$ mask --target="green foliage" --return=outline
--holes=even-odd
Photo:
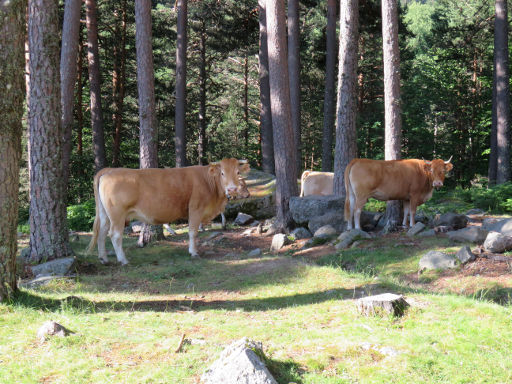
[[[476,208],[480,208],[492,212],[497,212],[501,213],[506,212],[512,212],[512,182],[506,183],[494,186],[488,189],[482,188],[473,188],[470,190],[469,197]]]
[[[68,206],[67,209],[67,215],[69,228],[76,231],[90,231],[94,222],[95,214],[95,202],[93,198],[81,204]]]

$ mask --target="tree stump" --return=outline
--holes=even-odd
[[[356,303],[359,312],[367,316],[374,315],[391,314],[394,316],[403,316],[405,309],[410,305],[405,300],[402,295],[398,295],[390,293],[386,293],[378,295],[361,298]]]

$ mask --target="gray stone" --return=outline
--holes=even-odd
[[[325,225],[316,230],[314,234],[314,237],[321,237],[328,238],[336,235],[337,233],[336,229],[334,228],[330,225]]]
[[[262,232],[267,232],[274,224],[276,220],[276,219],[274,216],[273,218],[267,219],[263,222],[262,228]]]
[[[291,197],[289,205],[293,220],[299,224],[303,224],[307,223],[312,219],[323,215],[329,212],[337,211],[338,212],[343,212],[344,208],[344,199],[334,195],[325,196],[312,195],[304,197]]]
[[[54,336],[63,337],[67,336],[72,332],[67,329],[54,321],[46,321],[40,328],[37,333],[37,338],[41,343],[45,341],[49,336]]]
[[[494,221],[493,223],[493,220],[485,219],[483,223],[483,227],[490,232],[492,231],[501,233],[502,234],[508,236],[512,236],[512,218],[507,218],[509,219],[505,219]]]
[[[57,259],[41,264],[30,266],[33,275],[37,277],[42,276],[61,275],[65,275],[73,268],[75,261],[75,257],[66,257]]]
[[[403,316],[405,309],[410,305],[405,300],[402,295],[398,295],[390,293],[386,293],[378,295],[365,297],[357,300],[356,305],[359,312],[367,316],[372,315],[385,313],[386,314],[390,314],[396,316]]]
[[[244,338],[233,343],[222,352],[220,356],[201,377],[201,382],[205,384],[276,384],[277,382],[268,370],[260,357],[263,353],[261,343],[255,342]]]
[[[420,270],[429,269],[442,269],[440,270],[455,268],[457,265],[456,260],[453,256],[437,251],[430,251],[421,258],[419,262],[419,266]]]
[[[408,236],[414,236],[418,234],[423,231],[426,227],[422,222],[417,222],[414,226],[409,229],[407,233]]]
[[[470,242],[480,244],[484,242],[488,234],[488,231],[479,227],[473,226],[454,231],[447,232],[447,235],[450,239],[461,242]]]
[[[289,241],[286,235],[284,234],[275,234],[273,237],[271,247],[271,251],[275,251],[279,250],[289,243]]]
[[[326,225],[330,225],[339,233],[343,231],[345,227],[345,223],[342,209],[341,210],[328,212],[320,216],[315,217],[310,219],[308,225],[309,230],[314,233],[320,228]]]
[[[250,215],[246,214],[242,212],[239,212],[234,222],[235,225],[239,225],[241,226],[249,224],[250,222],[254,220],[254,218]]]
[[[451,227],[456,230],[466,227],[469,218],[465,215],[450,212],[443,214],[435,220],[434,225],[437,226],[447,226]]]
[[[51,281],[59,279],[69,279],[72,277],[68,276],[60,276],[57,275],[53,276],[41,276],[28,281],[21,282],[20,285],[22,287],[31,289],[39,287],[44,286],[50,283]]]
[[[470,248],[471,247],[466,246],[459,249],[459,250],[456,254],[457,259],[463,264],[472,261],[476,259],[476,257],[472,252]]]
[[[378,212],[362,211],[361,213],[360,220],[360,224],[362,229],[366,231],[369,231],[375,229],[378,225],[379,221],[383,215],[383,213],[382,212]],[[342,214],[343,216],[343,211]]]
[[[479,209],[473,208],[475,209],[471,209],[466,212],[466,215],[476,215],[481,216],[485,214],[485,211],[481,209]]]
[[[357,240],[362,239],[369,239],[372,237],[368,233],[358,229],[351,229],[353,230],[346,231],[341,234],[338,238],[339,241],[335,246],[336,249],[343,249],[348,248],[351,244]]]
[[[144,223],[140,221],[134,221],[134,222],[130,224],[131,232],[134,233],[140,233],[142,230],[144,226]]]
[[[21,259],[25,262],[28,262],[30,257],[30,246],[26,246],[28,247],[22,249],[20,253],[20,255]]]
[[[436,235],[436,233],[434,229],[430,229],[419,233],[418,236],[421,237],[431,237]]]
[[[249,252],[248,252],[247,256],[250,257],[256,257],[261,255],[262,253],[262,252],[260,248],[257,248],[253,250]]]
[[[275,215],[275,194],[271,194],[261,197],[251,197],[244,199],[232,200],[228,202],[224,211],[225,217],[231,219],[236,217],[238,213],[242,211],[250,215],[256,219],[264,219],[272,217]]]
[[[512,236],[507,236],[499,232],[489,232],[485,240],[483,245],[485,250],[489,252],[496,253],[502,253],[512,249]]]
[[[293,236],[295,240],[298,240],[307,238],[311,238],[312,236],[311,232],[307,229],[303,227],[299,227],[297,228],[296,228],[292,231],[291,236]]]

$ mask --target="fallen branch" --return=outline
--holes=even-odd
[[[183,345],[184,343],[185,337],[185,333],[183,333],[181,337],[180,341],[176,350],[175,349],[175,353],[180,353]]]

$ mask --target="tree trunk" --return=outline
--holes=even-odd
[[[302,164],[301,163],[301,112],[300,103],[301,99],[300,94],[300,40],[299,17],[299,0],[288,0],[288,63],[290,90],[290,98],[292,125],[294,141],[294,146],[296,153],[296,167],[297,173],[300,173]]]
[[[115,44],[114,49],[113,88],[113,97],[114,111],[112,116],[114,129],[113,138],[113,148],[112,167],[120,167],[120,154],[121,134],[123,119],[123,115],[125,91],[125,83],[126,77],[125,73],[126,65],[126,33],[127,23],[126,0],[123,0],[121,7],[121,22],[119,28],[119,23],[116,22],[115,34],[119,37],[119,47]]]
[[[244,137],[245,151],[247,152],[249,148],[249,112],[248,102],[249,94],[248,96],[249,86],[248,87],[249,82],[248,57],[247,51],[244,58],[244,74],[243,107],[244,131]]]
[[[332,153],[333,139],[333,129],[335,121],[335,103],[334,94],[335,86],[336,34],[336,0],[327,0],[327,7],[326,50],[326,70],[324,96],[323,119],[322,152],[322,171],[327,172],[331,172],[333,168],[333,157]]]
[[[66,195],[69,176],[69,172],[72,144],[73,111],[74,93],[74,89],[77,77],[77,60],[80,26],[81,0],[66,0],[65,3],[60,62],[61,96],[62,120],[62,128],[64,133],[62,150],[63,182],[65,187]]]
[[[95,168],[96,172],[105,167],[106,163],[103,116],[101,102],[101,79],[99,55],[98,44],[97,9],[97,4],[96,0],[86,0],[86,19],[88,35],[88,63],[89,67],[90,99],[91,121],[93,136],[93,142],[95,162]]]
[[[151,35],[151,0],[136,0],[135,5],[136,41],[137,65],[137,82],[139,106],[140,137],[140,168],[158,168],[158,163],[157,151],[158,135],[156,120],[155,105],[154,82],[154,71]],[[144,246],[153,239],[159,239],[163,238],[163,229],[161,225],[157,226],[144,225],[143,229],[140,234],[138,242],[139,246]]]
[[[264,172],[275,174],[273,139],[272,120],[270,101],[270,88],[269,81],[267,32],[266,23],[266,0],[258,0],[259,24],[259,74],[260,96],[260,131],[262,159],[262,168]]]
[[[490,149],[488,169],[488,182],[489,186],[496,185],[497,167],[497,116],[496,109],[497,105],[496,100],[496,72],[494,69],[493,74],[492,104],[492,120],[490,136]],[[494,60],[494,67],[496,67],[496,54]]]
[[[207,39],[206,30],[206,24],[204,19],[201,19],[201,23],[199,47],[200,57],[199,80],[199,100],[198,123],[198,161],[199,165],[207,164],[206,155],[206,91],[207,93],[206,84],[206,37]]]
[[[393,160],[400,159],[401,155],[401,112],[400,89],[400,64],[398,40],[398,3],[394,0],[382,0],[382,17],[383,51],[384,81],[385,126],[385,160]],[[401,211],[400,206],[402,205],[397,201],[391,201],[387,203],[386,216],[386,225],[392,228],[399,224]]]
[[[510,164],[510,134],[509,130],[510,114],[509,79],[508,56],[509,52],[508,47],[508,23],[507,0],[495,0],[495,37],[494,41],[495,69],[496,76],[494,86],[496,90],[496,136],[497,149],[496,154],[496,183],[501,184],[510,180],[511,173]]]
[[[0,7],[0,56],[3,60],[2,69],[0,73],[0,89],[4,90],[0,103],[0,111],[3,123],[0,124],[0,303],[8,300],[17,289],[16,282],[16,265],[18,206],[19,166],[21,155],[21,147],[23,104],[25,96],[25,88],[24,69],[25,59],[24,55],[26,2],[22,0],[16,0],[3,3]]]
[[[187,165],[186,154],[186,81],[187,41],[187,0],[177,0],[177,39],[176,62],[176,101],[175,124],[175,137],[176,167],[183,167]]]
[[[279,230],[287,230],[292,226],[293,222],[289,208],[289,199],[298,194],[297,184],[296,153],[293,128],[291,122],[291,112],[286,43],[285,12],[284,0],[268,1],[266,17],[268,32],[269,75],[272,117],[276,178],[276,205],[277,217],[275,226]]]
[[[82,77],[83,71],[83,52],[84,54],[83,46],[82,29],[80,25],[79,34],[79,41],[77,63],[77,77],[76,98],[75,109],[77,124],[77,152],[80,157],[83,153],[83,81]]]
[[[339,58],[338,81],[336,115],[336,139],[334,161],[334,194],[344,197],[346,195],[343,175],[348,164],[357,154],[356,118],[357,114],[356,102],[357,94],[356,84],[357,74],[358,31],[359,25],[358,12],[358,0],[342,0],[340,7],[340,35]]]
[[[30,60],[30,91],[28,121],[29,126],[30,168],[30,262],[38,262],[68,256],[71,252],[68,241],[68,232],[66,220],[65,187],[63,180],[62,151],[63,134],[61,121],[59,55],[59,32],[58,3],[52,0],[30,0],[29,5],[28,29]]]

